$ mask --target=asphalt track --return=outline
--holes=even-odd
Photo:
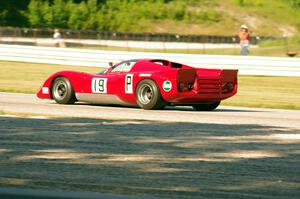
[[[11,112],[31,113],[35,114],[68,117],[86,117],[112,119],[132,119],[171,122],[186,122],[199,123],[222,124],[249,124],[273,126],[279,127],[300,128],[300,111],[296,110],[288,110],[270,109],[254,108],[226,107],[220,106],[217,110],[210,112],[199,112],[195,111],[190,107],[166,107],[165,110],[148,111],[137,108],[105,106],[79,103],[72,105],[61,105],[57,104],[52,100],[44,100],[38,99],[35,95],[30,94],[0,93],[0,110]]]
[[[212,112],[197,112],[188,107],[168,107],[164,110],[152,111],[147,111],[136,108],[103,106],[86,104],[64,105],[58,105],[51,101],[37,99],[34,95],[26,94],[0,93],[0,110],[5,112],[0,118],[0,186],[69,191],[74,192],[94,192],[137,196],[141,198],[145,197],[172,198],[235,198],[298,199],[300,195],[300,111],[230,107],[221,107]],[[17,112],[30,114],[13,116],[5,114],[12,114]]]

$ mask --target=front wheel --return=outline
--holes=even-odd
[[[193,105],[193,108],[198,111],[211,111],[215,109],[219,106],[220,102],[221,101],[217,101],[217,102],[204,103],[198,104]]]
[[[52,85],[51,91],[53,99],[58,103],[61,104],[73,104],[76,100],[75,93],[72,86],[70,82],[67,78],[63,77],[57,77],[54,81]]]
[[[136,91],[136,96],[138,105],[142,108],[147,110],[162,109],[166,104],[162,97],[159,89],[155,82],[149,79],[144,79],[146,80],[142,80],[137,86]]]

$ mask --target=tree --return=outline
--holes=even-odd
[[[43,23],[38,26],[42,27],[53,27],[53,20],[54,22],[53,15],[53,10],[51,6],[50,6],[48,1],[44,1],[46,2],[43,2],[41,7],[40,10],[41,8],[42,17],[42,21]]]
[[[54,0],[54,2],[51,8],[52,10],[53,17],[53,21],[52,26],[60,28],[67,28],[67,25],[70,14],[70,10],[72,2],[71,0],[67,1],[67,2],[63,0]]]
[[[43,14],[41,8],[43,4],[44,3],[38,0],[31,0],[28,6],[28,14],[26,15],[31,26],[35,27],[39,27],[43,25]]]
[[[289,0],[290,6],[294,8],[299,8],[300,6],[300,0]]]
[[[86,22],[83,25],[83,29],[97,29],[98,23],[98,14],[97,16],[98,9],[97,0],[88,0],[87,5],[88,13]]]
[[[74,29],[83,29],[85,23],[88,17],[88,11],[87,4],[84,2],[82,2],[78,5],[73,5],[71,10],[70,11],[70,16],[68,22],[68,24],[69,28]]]
[[[23,1],[17,0],[1,0],[0,3],[0,26],[25,26],[27,25],[27,21],[25,16],[24,18],[23,12],[26,10],[30,0],[21,0]]]

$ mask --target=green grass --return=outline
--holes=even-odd
[[[236,106],[253,107],[277,108],[284,109],[296,109],[300,110],[300,77],[280,77],[258,76],[239,76],[239,87],[238,94],[222,103],[224,105]],[[44,64],[37,64],[17,62],[0,61],[0,91],[5,92],[37,93],[37,91],[48,76],[57,71],[62,70],[75,70],[93,73],[95,73],[101,70],[100,68],[92,67],[85,67],[67,66]]]
[[[279,77],[257,76],[239,76],[239,87],[237,95],[224,101],[222,104],[225,105],[235,106],[256,107],[288,109],[300,109],[300,77]]]

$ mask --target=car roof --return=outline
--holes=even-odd
[[[141,59],[143,58],[139,59],[136,59],[124,60],[120,62],[135,62],[146,61],[150,62],[157,61],[167,61],[169,60],[161,59],[145,58]]]

